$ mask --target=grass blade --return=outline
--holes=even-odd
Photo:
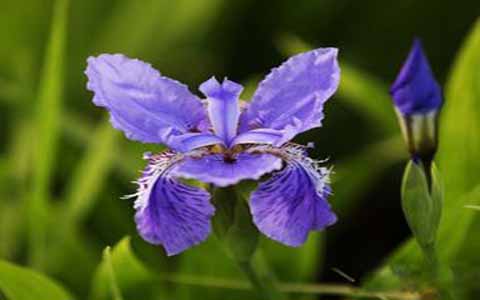
[[[73,298],[63,287],[41,274],[25,268],[17,266],[5,261],[0,261],[0,289],[8,300],[27,300],[38,299],[61,300],[72,300]],[[0,298],[2,298],[2,294],[0,292]]]
[[[39,86],[38,99],[38,108],[36,118],[36,156],[33,165],[34,170],[33,189],[29,205],[30,264],[38,268],[42,268],[45,260],[47,223],[49,192],[51,177],[55,161],[55,156],[60,130],[60,119],[62,111],[61,101],[64,85],[64,58],[68,9],[68,0],[56,0],[54,8],[52,24]]]
[[[113,150],[120,133],[112,128],[109,122],[102,122],[90,137],[90,141],[83,159],[79,162],[67,189],[65,200],[66,209],[62,212],[66,215],[65,220],[71,224],[75,224],[83,220],[93,205],[96,197],[101,190],[107,176],[114,163],[115,156]]]
[[[463,206],[472,203],[468,202],[459,202],[459,199],[470,200],[464,196],[480,183],[478,175],[480,168],[480,140],[478,135],[480,131],[480,55],[480,18],[472,30],[459,53],[450,76],[446,90],[446,102],[442,112],[440,132],[439,163],[440,168],[445,174],[445,194],[444,214],[440,228],[440,234],[450,231],[449,227],[453,225],[464,210]],[[443,250],[439,255],[449,259],[457,255],[459,249],[454,248],[445,235]],[[469,214],[469,222],[465,222],[466,229],[455,226],[459,235],[458,230],[467,231],[473,221],[475,214]]]

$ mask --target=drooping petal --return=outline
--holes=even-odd
[[[429,65],[426,55],[424,54],[420,40],[415,40],[411,50],[402,68],[390,90],[395,105],[399,112],[404,115],[423,114],[438,110],[442,104],[442,94],[440,86],[436,81]]]
[[[323,117],[323,105],[336,90],[339,82],[340,72],[337,60],[337,48],[321,48],[294,56],[272,71],[260,84],[253,97],[252,101],[241,117],[241,131],[245,131],[260,128],[268,128],[278,130],[285,130],[288,126],[292,127],[288,132],[290,140],[296,134],[321,125]],[[282,141],[287,142],[286,138]]]
[[[98,106],[105,107],[110,113],[113,126],[125,133],[128,138],[148,143],[161,143],[169,145],[169,138],[193,131],[200,131],[208,120],[201,102],[197,97],[190,93],[186,86],[176,81],[163,76],[148,64],[136,59],[131,59],[119,54],[103,54],[97,57],[88,57],[88,65],[85,72],[88,78],[87,88],[94,92],[93,102]]]
[[[328,173],[324,168],[316,170],[312,167],[299,162],[294,161],[288,163],[284,169],[276,173],[268,180],[260,184],[250,197],[250,207],[254,222],[261,232],[272,239],[289,246],[300,246],[305,242],[311,230],[320,230],[336,222],[336,216],[331,210],[327,200],[330,190],[325,178]]]
[[[177,254],[205,240],[211,231],[211,218],[214,213],[214,207],[209,203],[210,195],[206,191],[200,188],[187,185],[180,182],[164,172],[166,167],[164,162],[152,159],[143,176],[139,181],[140,188],[135,205],[137,211],[135,215],[138,230],[143,239],[155,245],[162,245],[169,256]]]
[[[186,158],[171,170],[172,175],[189,179],[195,179],[206,183],[210,183],[219,187],[223,187],[235,184],[242,180],[250,179],[257,180],[263,175],[281,168],[283,162],[278,157],[268,154],[262,154],[240,153],[233,159],[225,159],[224,154],[213,154],[204,156],[199,158],[195,157]]]
[[[238,122],[240,114],[239,99],[240,93],[244,90],[242,86],[232,81],[225,79],[221,84],[213,77],[200,85],[200,91],[207,97],[208,105],[208,112],[215,134],[223,139],[225,144],[229,146],[231,140],[236,136],[237,132]]]

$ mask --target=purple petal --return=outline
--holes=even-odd
[[[418,39],[415,40],[411,50],[398,76],[390,90],[395,105],[400,112],[404,115],[423,114],[439,109],[442,103],[442,92],[432,73],[428,60],[423,51],[421,43]]]
[[[221,154],[215,154],[204,156],[200,158],[190,157],[181,162],[170,171],[172,175],[189,179],[195,179],[206,183],[210,183],[220,187],[223,187],[235,184],[242,180],[250,179],[257,180],[264,174],[280,169],[282,165],[281,159],[269,154],[258,154],[240,153],[233,159],[227,159]]]
[[[325,177],[315,173],[316,171],[296,162],[288,164],[285,169],[277,173],[270,179],[260,184],[257,189],[251,194],[250,203],[250,207],[254,222],[260,231],[272,239],[289,246],[300,246],[306,241],[308,234],[311,230],[320,230],[332,224],[336,221],[336,216],[331,210],[326,198],[330,192],[330,188],[325,181]]]
[[[173,148],[180,152],[187,152],[197,148],[214,145],[217,144],[221,145],[225,145],[223,140],[219,137],[210,133],[187,133],[182,135],[177,136],[169,138],[169,145]]]
[[[241,117],[241,125],[242,131],[260,128],[268,128],[278,130],[283,130],[290,126],[294,130],[288,130],[290,140],[294,135],[315,127],[319,127],[323,118],[323,105],[336,90],[339,83],[340,71],[337,61],[337,48],[321,48],[291,57],[279,67],[274,69],[260,84],[249,106]]]
[[[231,144],[233,146],[241,144],[265,144],[276,145],[278,141],[282,138],[284,134],[283,131],[265,128],[266,129],[260,128],[261,129],[256,129],[244,132],[236,136],[233,140]]]
[[[169,138],[193,131],[197,131],[208,122],[206,114],[200,100],[190,92],[186,86],[174,80],[162,76],[148,64],[136,59],[131,59],[119,54],[112,55],[108,54],[103,54],[97,57],[88,57],[88,65],[85,73],[88,77],[87,88],[95,93],[93,101],[97,106],[105,107],[110,113],[113,126],[118,129],[124,131],[128,138],[148,143],[163,143],[169,145]]]
[[[236,136],[240,112],[239,101],[239,97],[243,87],[236,83],[225,79],[221,85],[213,76],[212,78],[201,84],[200,89],[203,94],[207,97],[208,103],[208,111],[210,119],[216,135],[223,139],[225,144],[229,146],[231,140]]]
[[[214,213],[214,207],[209,203],[210,196],[205,190],[183,184],[168,176],[153,176],[145,185],[136,202],[137,211],[135,217],[138,230],[143,239],[153,244],[162,245],[169,256],[177,254],[205,240],[211,232],[211,224],[210,220]]]

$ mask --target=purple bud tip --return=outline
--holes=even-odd
[[[426,56],[424,53],[421,43],[419,39],[415,39],[410,52],[390,90],[390,93],[397,108],[403,115],[424,114],[439,109],[442,104],[442,93],[439,85],[436,81],[433,75]]]

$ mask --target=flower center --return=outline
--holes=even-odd
[[[238,154],[243,151],[245,147],[241,145],[237,145],[231,148],[226,148],[221,145],[215,145],[210,148],[210,153],[215,154],[222,154],[225,163],[234,163]]]

